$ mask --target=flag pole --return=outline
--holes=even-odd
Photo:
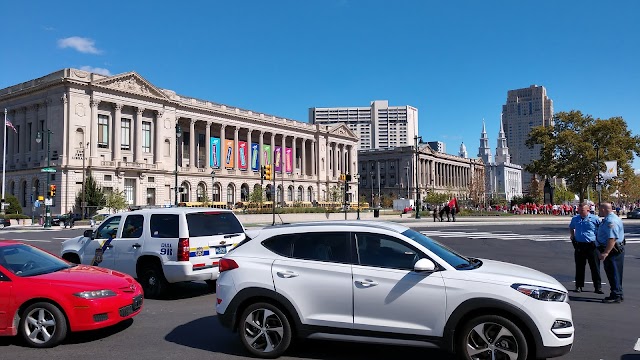
[[[7,110],[5,107],[4,111],[3,142],[3,155],[2,178],[2,195],[1,199],[2,199],[0,212],[3,214],[5,213],[4,203],[5,205],[5,178],[6,158],[7,136]]]

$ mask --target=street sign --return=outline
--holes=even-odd
[[[53,206],[53,200],[52,198],[49,198],[45,199],[45,206]]]
[[[39,200],[36,200],[34,203],[34,207],[37,208],[39,208],[41,204]]]
[[[40,170],[42,171],[40,172],[55,173],[56,173],[56,169],[54,168],[44,168]]]

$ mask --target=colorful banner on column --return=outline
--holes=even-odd
[[[262,154],[262,164],[265,165],[271,165],[272,163],[272,159],[271,146],[269,145],[263,145]]]
[[[292,173],[293,164],[292,155],[292,148],[286,148],[285,151],[285,169],[287,173]]]
[[[220,168],[220,164],[221,148],[220,138],[212,137],[210,139],[210,156],[209,163],[210,161],[210,166],[214,168]]]
[[[274,171],[277,172],[282,172],[283,167],[282,164],[282,150],[281,146],[275,146],[274,155]]]
[[[238,144],[238,168],[242,170],[247,170],[248,168],[247,156],[248,156],[247,142],[243,141],[239,141]]]
[[[259,155],[260,157],[259,150],[259,144],[257,143],[252,143],[251,146],[251,169],[254,171],[259,171],[260,164],[259,163]]]
[[[225,168],[234,168],[234,140],[225,140]]]

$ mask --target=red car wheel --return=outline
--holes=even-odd
[[[29,346],[39,348],[44,348],[56,346],[66,337],[67,329],[66,317],[59,308],[52,304],[47,302],[38,302],[27,307],[22,313],[19,328],[22,336]]]

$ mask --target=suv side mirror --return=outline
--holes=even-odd
[[[434,262],[429,259],[425,258],[422,258],[416,262],[414,266],[414,271],[419,272],[431,272],[435,271],[436,267]]]
[[[89,229],[88,229],[84,231],[83,236],[86,237],[94,239],[93,238],[93,230]]]

